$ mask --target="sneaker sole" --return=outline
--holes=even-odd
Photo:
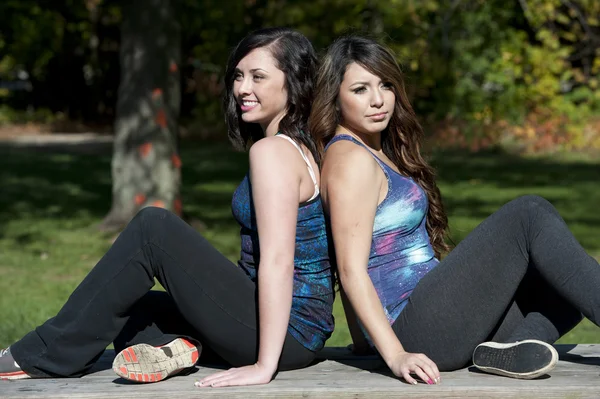
[[[15,380],[26,379],[31,378],[31,376],[22,371],[17,371],[19,372],[7,373],[2,373],[0,376],[0,380]]]
[[[128,380],[143,383],[148,383],[157,382],[169,377],[187,368],[193,367],[196,363],[200,354],[198,348],[187,340],[177,339],[172,342],[160,348],[145,344],[140,344],[134,345],[123,350],[115,357],[112,368],[115,373],[121,377]]]
[[[473,355],[473,365],[479,369],[488,373],[520,379],[532,379],[538,377],[547,373],[555,367],[558,361],[558,353],[552,346],[544,342],[535,340],[525,340],[520,342],[506,344],[491,342],[482,343],[475,348]]]

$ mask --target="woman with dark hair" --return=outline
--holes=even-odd
[[[401,71],[392,53],[374,41],[366,38],[351,36],[336,40],[328,50],[318,75],[309,126],[322,156],[322,193],[325,209],[329,216],[343,301],[356,353],[375,348],[395,375],[415,384],[414,374],[429,384],[440,382],[439,370],[448,371],[465,367],[472,361],[480,370],[517,378],[534,378],[551,370],[559,359],[551,344],[582,320],[582,313],[596,323],[600,323],[600,266],[581,247],[551,204],[538,196],[525,196],[509,202],[482,223],[441,261],[441,255],[449,250],[444,240],[447,229],[447,221],[433,170],[421,156],[420,143],[423,133],[406,95]]]
[[[268,383],[277,370],[301,368],[311,363],[333,330],[332,308],[334,297],[325,221],[319,194],[319,180],[315,146],[306,128],[317,58],[311,44],[302,34],[287,28],[268,28],[251,33],[241,41],[231,54],[225,76],[226,91],[224,101],[230,137],[238,147],[249,148],[250,170],[233,194],[232,211],[241,228],[241,250],[238,266],[230,262],[193,229],[172,213],[158,208],[145,208],[136,215],[105,255],[74,292],[59,313],[0,354],[0,378],[7,379],[81,376],[97,360],[111,341],[120,352],[113,362],[113,370],[122,377],[139,382],[156,382],[193,366],[200,357],[201,344],[234,368],[205,377],[196,385],[217,387]],[[167,292],[149,291],[157,278]]]

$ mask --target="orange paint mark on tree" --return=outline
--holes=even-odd
[[[166,208],[164,201],[160,200],[154,200],[151,205],[155,207],[164,208]]]
[[[137,206],[141,206],[145,201],[146,200],[146,196],[143,194],[140,193],[136,194],[134,199],[135,203]]]
[[[163,90],[160,88],[155,88],[152,92],[152,98],[155,99],[159,98],[163,94]]]
[[[144,158],[148,156],[148,155],[152,149],[152,143],[148,142],[149,143],[145,143],[139,146],[139,151],[140,155]]]
[[[166,114],[164,110],[165,109],[161,109],[159,110],[158,111],[155,120],[155,121],[160,127],[165,128],[167,125],[167,121]]]
[[[181,168],[182,164],[182,162],[180,158],[176,153],[172,154],[171,159],[173,166],[178,169]]]
[[[180,198],[176,198],[174,201],[174,210],[177,215],[181,216],[182,214],[182,202]]]
[[[177,72],[178,68],[177,64],[173,61],[170,63],[169,70],[172,74],[173,73]]]

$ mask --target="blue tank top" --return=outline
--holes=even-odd
[[[388,192],[385,198],[377,207],[374,220],[371,249],[369,254],[368,273],[382,304],[389,323],[393,324],[407,303],[409,297],[420,279],[438,264],[437,260],[426,229],[426,218],[428,210],[428,199],[426,194],[412,178],[401,175],[382,161],[362,143],[348,135],[336,135],[328,144],[325,150],[332,144],[341,140],[350,141],[364,148],[371,154],[383,170],[388,183]]]
[[[315,198],[299,205],[296,229],[296,244],[294,260],[294,273],[292,305],[288,330],[290,334],[309,350],[316,351],[322,349],[326,340],[330,337],[334,327],[332,311],[334,299],[333,278],[330,262],[328,238],[324,213],[320,194]],[[241,252],[238,264],[253,282],[257,283],[257,269],[260,257],[259,241],[251,191],[251,183],[247,174],[234,192],[232,203],[232,214],[241,227]]]

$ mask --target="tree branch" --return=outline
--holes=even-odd
[[[526,0],[519,0],[520,5],[524,12],[524,13],[528,13],[529,8]]]
[[[591,38],[592,38],[596,39],[597,37],[590,27],[586,20],[585,16],[582,11],[581,11],[577,5],[568,0],[561,0],[561,3],[568,8],[575,11],[575,12],[580,23],[587,35]]]

